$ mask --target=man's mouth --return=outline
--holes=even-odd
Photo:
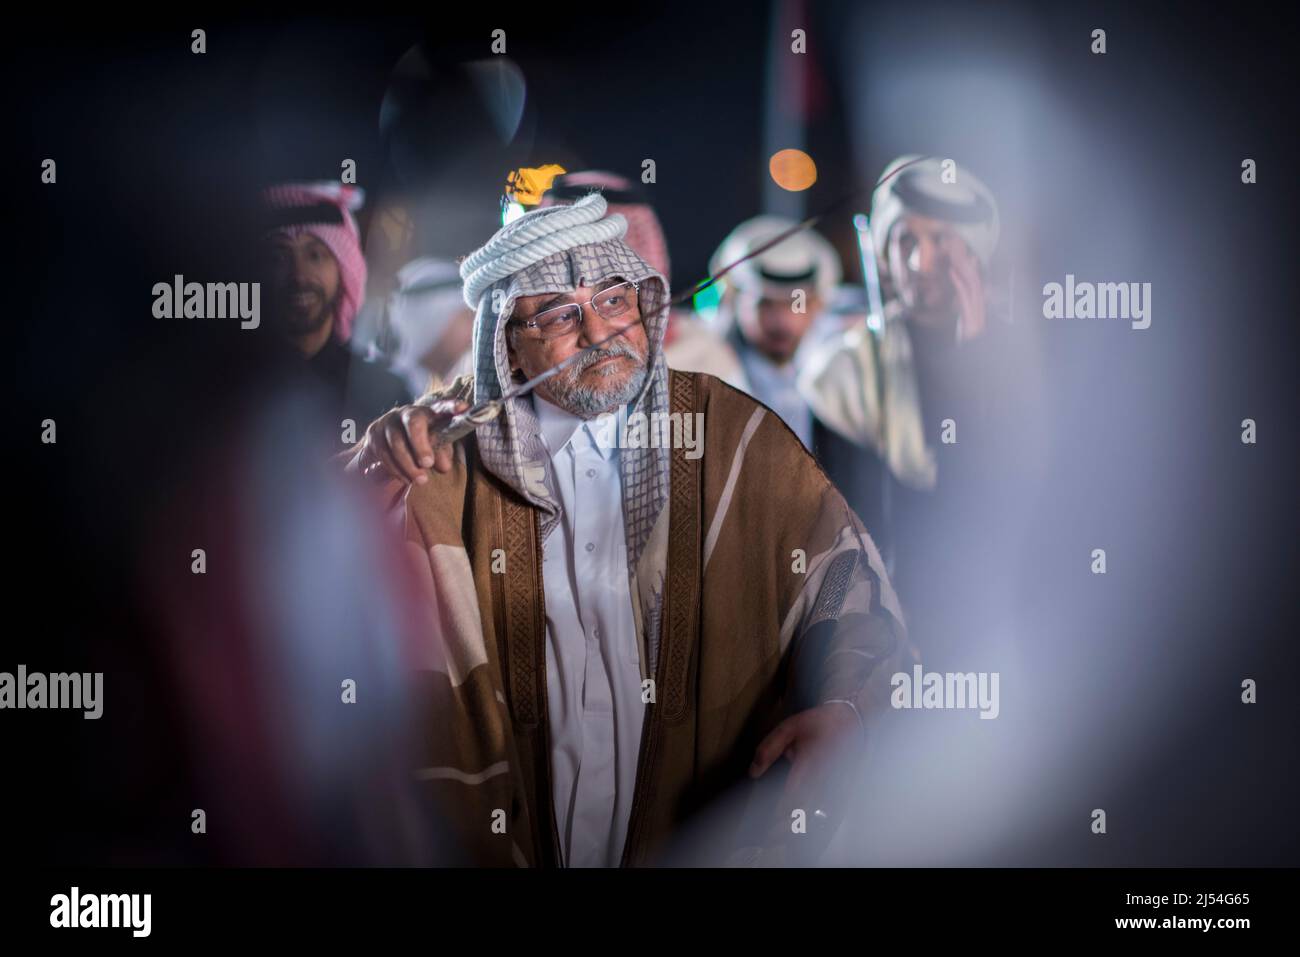
[[[293,293],[290,297],[290,304],[295,307],[302,309],[309,308],[318,302],[319,298],[317,294],[312,291]]]

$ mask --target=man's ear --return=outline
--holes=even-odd
[[[507,346],[508,360],[512,374],[519,372],[519,362],[514,345],[514,334],[511,328],[507,327],[505,331],[505,337]]]

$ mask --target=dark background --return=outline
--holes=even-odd
[[[1048,327],[1041,335],[1053,435],[1041,500],[1023,503],[1038,532],[1017,565],[1023,654],[1061,682],[1072,708],[1039,718],[1062,742],[1041,801],[1067,803],[978,863],[1271,865],[1297,862],[1296,535],[1294,25],[1261,8],[1222,5],[844,4],[795,7],[808,29],[817,105],[809,108],[806,147],[820,164],[808,211],[872,181],[889,158],[905,152],[958,155],[986,180],[1003,202],[1004,236],[1032,322],[1042,283],[1065,277],[1153,282],[1155,321],[1144,334],[1096,324]],[[520,141],[495,145],[481,116],[439,105],[421,127],[420,187],[450,199],[442,229],[420,224],[442,255],[466,254],[499,223],[496,199],[508,168],[552,162],[637,175],[646,156],[659,166],[653,197],[668,235],[677,287],[705,276],[707,256],[733,225],[763,210],[766,158],[763,133],[771,10],[765,5],[622,5],[424,13],[152,14],[136,23],[109,15],[33,18],[4,39],[10,119],[9,323],[7,620],[0,670],[106,671],[108,710],[98,723],[70,713],[3,713],[7,830],[20,836],[19,860],[84,863],[198,859],[166,817],[187,821],[189,762],[151,646],[137,578],[158,502],[184,500],[192,468],[233,411],[254,398],[266,370],[252,337],[229,325],[154,320],[150,287],[178,272],[201,281],[247,275],[250,197],[267,181],[336,177],[342,157],[354,158],[371,197],[412,186],[378,127],[378,109],[398,57],[423,43],[439,90],[455,88],[455,64],[489,56],[490,31],[501,26],[529,88]],[[1105,540],[1112,567],[1103,592],[1080,601],[1077,554]],[[1101,845],[1076,826],[1097,805],[1128,823]],[[824,225],[856,279],[846,215]],[[1086,712],[1104,729],[1084,748],[1074,736]],[[1237,703],[1241,677],[1259,681],[1259,705]],[[1241,418],[1259,422],[1259,445],[1240,445]],[[1066,779],[1100,781],[1097,793],[1055,790]],[[1088,34],[1107,28],[1109,53],[1090,55]],[[1257,160],[1259,183],[1240,184],[1240,160]],[[58,160],[58,185],[40,184],[43,158]],[[189,31],[206,28],[208,53],[191,55]],[[38,441],[43,418],[58,421],[58,445]]]

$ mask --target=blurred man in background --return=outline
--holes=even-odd
[[[699,320],[679,323],[676,337],[665,351],[670,367],[713,374],[748,393],[774,410],[809,449],[813,447],[814,415],[798,384],[799,372],[812,344],[817,340],[827,304],[833,299],[842,276],[839,258],[831,244],[812,229],[801,229],[755,256],[753,251],[799,224],[779,216],[759,216],[742,223],[722,242],[710,261],[710,273],[717,276],[725,267],[739,263],[724,275],[725,291],[716,317],[710,324]]]
[[[404,382],[381,365],[354,355],[348,347],[353,322],[364,297],[367,273],[357,225],[349,206],[359,201],[356,190],[335,184],[283,184],[266,189],[262,197],[265,215],[262,256],[267,303],[272,327],[300,355],[328,398],[334,423],[349,419],[361,426],[396,405],[410,401],[411,394]]]
[[[393,371],[402,377],[412,395],[419,396],[443,385],[457,375],[471,370],[469,355],[473,329],[473,312],[464,305],[458,268],[454,262],[422,256],[409,262],[396,273],[397,287],[387,303],[387,329],[393,338]]]
[[[988,626],[998,599],[974,571],[991,563],[1014,561],[1023,510],[1016,507],[1037,465],[1028,451],[1041,447],[1039,369],[1029,328],[1011,325],[1009,311],[991,292],[990,269],[999,238],[1000,216],[993,193],[968,170],[948,161],[904,156],[890,163],[873,200],[868,232],[860,236],[865,256],[879,269],[872,316],[822,344],[804,367],[800,385],[824,427],[818,434],[818,456],[878,540],[923,653],[961,652],[970,629]],[[963,625],[944,617],[948,608],[964,609]]]
[[[984,277],[997,243],[999,224],[997,206],[990,191],[968,171],[954,167],[946,173],[942,160],[903,156],[890,163],[875,194],[863,251],[880,276],[874,298],[884,312],[822,343],[803,370],[800,386],[825,426],[817,438],[821,456],[831,471],[856,477],[844,489],[852,504],[882,541],[888,563],[895,557],[894,530],[900,509],[925,508],[938,479],[936,451],[944,422],[952,421],[949,439],[964,438],[971,447],[976,415],[982,413],[989,362],[997,357],[988,318]]]

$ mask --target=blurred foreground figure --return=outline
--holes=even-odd
[[[814,332],[841,279],[840,261],[829,241],[810,229],[801,230],[748,260],[754,250],[797,225],[794,220],[776,216],[759,216],[742,223],[724,240],[709,262],[712,276],[742,259],[723,279],[725,290],[717,317],[711,325],[701,321],[681,322],[666,354],[670,367],[714,374],[760,400],[776,412],[810,450],[814,446],[814,413],[798,387],[798,375],[815,337]]]
[[[413,772],[419,731],[428,725],[427,694],[414,677],[429,664],[414,598],[419,592],[391,530],[374,525],[368,501],[333,471],[302,466],[318,454],[314,436],[324,426],[325,404],[293,382],[293,372],[266,365],[267,376],[205,435],[202,451],[183,458],[182,479],[170,500],[151,506],[152,532],[141,568],[144,603],[152,620],[158,684],[143,690],[168,702],[170,722],[156,737],[175,736],[187,778],[174,795],[175,820],[160,822],[153,841],[170,862],[242,866],[397,866],[462,864],[464,860]]]
[[[360,358],[348,348],[353,323],[364,296],[367,272],[356,222],[349,209],[355,193],[347,187],[329,184],[287,184],[267,188],[262,197],[265,210],[263,244],[264,286],[272,327],[308,364],[334,401],[328,417],[332,429],[343,419],[352,419],[359,427],[392,407],[408,402],[412,395],[402,380],[380,365]]]
[[[669,371],[662,356],[668,281],[623,241],[626,225],[596,193],[572,205],[536,210],[508,224],[462,264],[466,302],[476,308],[474,377],[373,423],[346,463],[395,511],[426,589],[430,641],[439,651],[426,780],[437,788],[462,840],[484,865],[614,866],[656,863],[695,813],[753,778],[790,776],[764,807],[727,816],[711,832],[711,862],[802,860],[828,840],[843,812],[828,797],[841,744],[860,754],[862,735],[886,704],[906,644],[896,599],[867,532],[790,431],[760,404],[711,376]],[[458,409],[497,398],[506,390],[611,335],[614,339],[519,398],[464,440],[448,446],[436,436]],[[792,808],[804,812],[806,829],[791,829]],[[672,422],[664,432],[634,422]]]

